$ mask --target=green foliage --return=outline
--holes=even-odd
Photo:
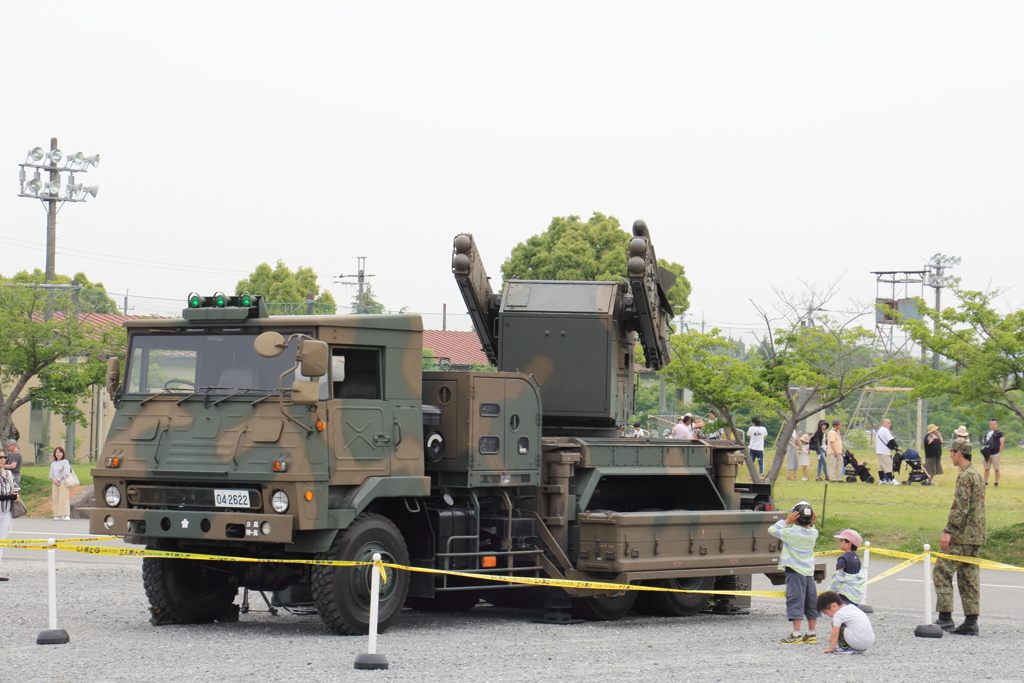
[[[920,346],[949,360],[957,366],[955,373],[918,366],[915,373],[915,395],[928,397],[951,395],[955,406],[982,404],[1011,413],[1024,420],[1024,310],[1016,310],[1003,315],[994,310],[993,300],[1001,293],[997,291],[990,293],[953,289],[961,305],[939,311],[929,307],[922,299],[917,299],[918,310],[931,319],[934,329],[926,321],[902,319],[898,322]]]
[[[647,425],[651,415],[655,415],[659,413],[660,389],[659,383],[653,382],[641,382],[635,391],[634,413],[628,420],[628,424],[632,424],[636,422]]]
[[[765,391],[759,391],[757,387],[762,383],[758,376],[756,364],[742,360],[736,356],[737,347],[735,343],[722,337],[720,329],[712,329],[709,334],[691,330],[672,337],[672,359],[662,372],[671,383],[680,389],[689,388],[697,401],[713,407],[720,419],[724,421],[736,436],[745,431],[738,428],[736,410],[753,410],[757,414],[776,409],[783,405]],[[752,461],[747,457],[747,464],[752,480],[756,476]]]
[[[436,354],[432,349],[424,348],[423,350],[422,365],[422,370],[427,371],[437,369],[435,368],[436,360]]]
[[[364,288],[362,306],[360,306],[358,293],[354,294],[352,299],[351,310],[353,314],[382,314],[386,312],[384,304],[378,301],[373,294],[372,286],[368,285]]]
[[[546,231],[516,245],[501,267],[502,276],[505,281],[514,278],[542,280],[617,281],[626,276],[628,245],[631,234],[621,229],[618,219],[595,212],[587,222],[581,222],[579,216],[554,217]],[[691,286],[685,275],[684,266],[661,259],[658,264],[677,275],[677,282],[666,294],[678,314],[688,309]]]
[[[254,295],[262,295],[271,314],[305,314],[307,310],[306,302],[308,294],[314,294],[314,312],[320,314],[333,314],[336,310],[336,303],[331,293],[319,287],[315,271],[310,266],[301,266],[295,272],[288,268],[282,260],[278,260],[274,268],[265,262],[258,265],[248,277],[238,282],[235,289],[236,294],[247,292]]]
[[[833,407],[860,390],[906,377],[915,365],[911,359],[879,356],[873,351],[873,334],[862,327],[850,327],[825,317],[817,327],[807,327],[796,324],[770,331],[762,344],[762,359],[753,388],[771,404],[778,416],[784,419],[776,444],[776,452],[768,480],[775,482],[784,461],[788,440],[796,424],[822,411]]]
[[[48,289],[34,285],[35,275],[19,274],[14,280],[0,279],[0,318],[4,321],[0,335],[0,436],[9,433],[13,412],[30,401],[36,401],[62,418],[65,423],[74,422],[86,426],[85,416],[76,404],[88,395],[90,385],[104,382],[106,356],[123,355],[126,338],[123,328],[98,321],[97,314],[109,312],[110,299],[105,296],[82,297],[80,289]],[[80,274],[75,277],[84,283],[89,281]],[[33,378],[39,382],[36,386],[29,386]],[[66,362],[74,356],[76,363]]]
[[[107,294],[103,283],[92,283],[84,273],[80,272],[71,277],[55,273],[54,284],[70,284],[74,281],[78,281],[80,288],[77,293],[80,307],[91,313],[116,314],[120,312],[115,302]],[[45,283],[45,272],[37,268],[30,272],[22,270],[12,277],[9,282],[39,284]],[[0,275],[0,281],[8,281]]]

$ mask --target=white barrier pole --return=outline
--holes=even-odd
[[[50,547],[47,551],[48,577],[48,591],[49,613],[48,629],[40,633],[37,637],[37,644],[64,644],[69,642],[69,636],[65,630],[57,628],[56,593],[56,551],[54,546],[55,540],[51,538],[47,540]]]
[[[865,541],[864,546],[864,555],[862,571],[864,573],[865,579],[862,602],[859,606],[864,613],[873,613],[873,608],[867,603],[868,589],[868,581],[870,577],[869,569],[870,563],[870,541]]]
[[[378,623],[380,583],[380,566],[381,556],[378,552],[373,554],[373,564],[370,568],[371,574],[368,645],[368,652],[358,655],[354,664],[354,669],[388,669],[389,664],[385,655],[376,653],[376,646]]]
[[[932,622],[931,615],[932,611],[931,600],[931,586],[932,582],[930,544],[924,544],[924,558],[923,562],[924,566],[924,609],[925,623],[920,625],[915,628],[915,636],[920,637],[937,638],[941,638],[944,632],[942,628]]]

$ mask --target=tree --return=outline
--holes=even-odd
[[[84,289],[59,285],[71,281],[65,276],[58,276],[55,289],[51,284],[35,282],[36,274],[20,273],[13,279],[0,278],[0,314],[4,323],[0,335],[0,435],[6,436],[11,433],[13,412],[33,400],[61,417],[65,423],[87,424],[83,413],[78,407],[78,401],[88,395],[90,386],[104,381],[106,356],[123,355],[126,337],[123,328],[98,320],[98,314],[109,313],[112,303],[106,295],[82,296]],[[92,285],[91,291],[103,292],[102,285]],[[82,283],[89,282],[81,273],[75,277]],[[73,357],[78,361],[73,364],[65,361]],[[39,382],[36,386],[29,386],[34,378]]]
[[[961,303],[958,307],[939,310],[931,308],[921,299],[917,300],[917,309],[931,320],[935,329],[923,320],[900,319],[898,322],[918,345],[955,363],[955,373],[919,366],[915,368],[915,396],[952,396],[954,405],[963,406],[979,403],[1008,411],[1024,420],[1024,310],[1017,310],[1001,315],[994,308],[993,301],[1001,292],[984,292],[953,289]]]
[[[763,309],[754,304],[765,324],[766,332],[759,353],[762,358],[753,387],[783,421],[768,479],[771,483],[776,480],[785,458],[788,441],[797,423],[837,404],[857,391],[908,376],[914,366],[912,358],[878,356],[873,347],[873,332],[852,323],[865,311],[850,311],[837,318],[826,315],[812,318],[807,314],[824,308],[837,292],[835,282],[822,296],[810,284],[803,297],[793,297],[777,291],[779,301],[776,306],[783,316],[774,319]]]
[[[581,222],[579,216],[554,217],[546,231],[516,245],[508,259],[501,266],[502,276],[505,281],[513,278],[547,280],[616,281],[626,276],[628,244],[632,234],[621,229],[619,221],[614,217],[595,212],[586,223]],[[677,314],[685,311],[689,306],[688,298],[691,288],[682,265],[661,259],[658,264],[677,275],[677,283],[666,293]]]
[[[782,409],[784,405],[763,388],[754,363],[744,361],[733,351],[738,348],[736,343],[721,336],[720,330],[712,329],[709,334],[691,330],[672,337],[673,354],[671,360],[661,373],[678,388],[689,388],[697,401],[707,404],[714,408],[720,420],[724,420],[734,436],[740,434],[735,422],[735,413],[738,409],[754,407],[757,411]],[[746,461],[751,479],[756,481],[759,476],[747,452]]]
[[[88,310],[93,313],[116,314],[120,312],[115,301],[109,297],[102,282],[92,283],[84,273],[80,272],[71,277],[65,275],[55,274],[54,284],[61,284],[68,285],[78,281],[79,287],[77,294],[82,310]],[[37,268],[31,272],[22,271],[13,276],[9,281],[15,283],[45,284],[45,272]]]
[[[273,269],[265,262],[258,265],[247,278],[238,282],[235,289],[236,295],[245,292],[254,295],[262,295],[271,314],[305,314],[307,310],[307,295],[313,294],[314,312],[332,314],[336,312],[336,303],[331,293],[321,289],[317,282],[317,274],[310,266],[300,266],[295,272],[288,268],[281,259]]]
[[[360,303],[358,291],[353,297],[351,308],[352,314],[382,314],[386,312],[384,304],[378,301],[373,294],[372,286],[368,285],[364,289],[361,302]]]

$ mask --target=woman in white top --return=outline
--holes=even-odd
[[[71,467],[66,458],[66,454],[63,448],[58,446],[54,450],[54,461],[51,465],[50,472],[50,479],[52,483],[52,503],[54,519],[59,520],[70,520],[70,502],[69,489],[65,482],[71,473]]]

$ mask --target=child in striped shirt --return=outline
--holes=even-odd
[[[779,641],[784,644],[816,644],[816,624],[819,613],[816,606],[817,594],[814,578],[814,549],[818,532],[813,526],[816,516],[808,502],[802,501],[793,507],[788,516],[769,527],[768,532],[784,542],[778,566],[785,569],[787,619],[792,621],[792,634]],[[804,617],[808,619],[808,632],[801,636],[801,624]]]

